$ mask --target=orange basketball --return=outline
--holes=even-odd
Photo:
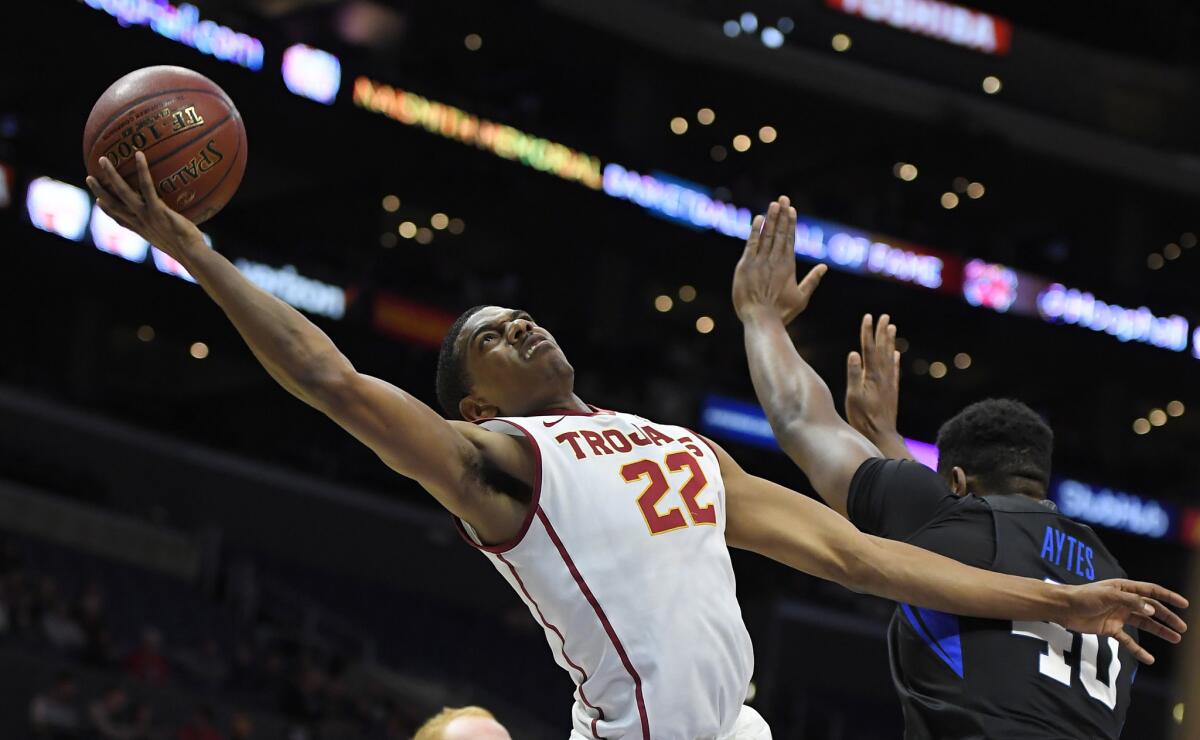
[[[107,156],[127,182],[137,189],[134,153],[139,150],[145,154],[158,193],[167,205],[197,224],[211,218],[230,201],[243,179],[247,155],[247,140],[243,122],[231,99],[211,80],[191,70],[175,66],[151,66],[131,72],[113,83],[99,98],[88,117],[83,139],[83,153],[88,174],[99,177],[98,158]]]

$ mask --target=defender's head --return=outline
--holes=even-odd
[[[1039,499],[1046,498],[1050,475],[1054,433],[1036,412],[1023,403],[1009,399],[988,399],[970,405],[942,425],[938,433],[939,473],[948,479],[955,493],[1003,494],[1016,493]]]
[[[426,722],[415,734],[414,740],[511,740],[511,736],[487,709],[472,706],[455,709],[447,708]]]
[[[521,416],[545,409],[570,398],[573,391],[574,371],[551,334],[523,311],[493,306],[476,306],[463,313],[446,334],[439,355],[437,373],[437,395],[444,412],[452,419],[474,420],[499,416]]]

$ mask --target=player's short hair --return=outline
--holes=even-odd
[[[1013,478],[1021,478],[1041,484],[1036,490],[1044,497],[1049,483],[1053,445],[1053,432],[1043,419],[1026,404],[1012,399],[987,399],[969,405],[942,425],[937,436],[940,473],[946,474],[955,467],[961,467],[967,474],[980,480],[985,487],[994,491],[1006,490]]]
[[[458,348],[458,339],[464,325],[473,315],[487,306],[477,305],[463,312],[456,320],[447,332],[443,340],[438,357],[436,376],[436,391],[439,404],[450,419],[462,420],[462,416],[459,407],[460,401],[470,393],[470,381],[467,374],[466,365]]]
[[[440,712],[426,721],[415,733],[413,740],[442,740],[442,735],[450,723],[456,719],[466,717],[477,717],[495,720],[494,715],[487,710],[477,706],[469,706],[460,708],[445,708]]]

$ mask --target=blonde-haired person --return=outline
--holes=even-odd
[[[445,708],[435,716],[426,721],[416,733],[413,740],[512,740],[510,735],[488,710],[474,706],[458,708]]]

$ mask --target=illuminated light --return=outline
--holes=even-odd
[[[443,230],[447,228],[449,224],[449,218],[443,213],[438,212],[432,215],[430,220],[432,228],[439,230]]]
[[[1168,243],[1163,250],[1163,256],[1168,260],[1173,260],[1178,258],[1183,253],[1179,245],[1174,243]]]
[[[452,234],[457,235],[462,234],[465,229],[465,222],[460,218],[455,217],[450,220],[448,227],[448,231]]]
[[[1200,327],[1197,327],[1192,334],[1192,356],[1200,360]]]
[[[12,186],[13,180],[12,171],[10,167],[0,161],[0,209],[8,208],[11,204],[12,200]]]
[[[1052,491],[1052,497],[1062,513],[1071,518],[1152,538],[1162,538],[1170,532],[1172,516],[1169,510],[1157,501],[1128,493],[1094,486],[1064,478]]]
[[[1158,427],[1165,425],[1168,419],[1166,412],[1161,409],[1155,408],[1148,414],[1147,419],[1153,426]]]
[[[980,199],[985,193],[985,188],[983,184],[978,182],[972,182],[967,185],[966,193],[970,199]]]
[[[127,261],[140,263],[145,261],[149,253],[150,244],[138,234],[123,227],[103,211],[97,204],[92,209],[90,228],[93,242],[98,250],[121,257]]]
[[[763,29],[760,35],[760,39],[764,46],[774,49],[780,48],[784,42],[784,36],[782,32],[776,28],[768,26]]]
[[[383,197],[381,205],[383,209],[388,212],[395,212],[399,209],[401,202],[397,196],[389,194]]]
[[[929,365],[929,373],[932,378],[939,379],[945,377],[948,371],[946,364],[940,361],[935,361]]]
[[[1012,26],[1006,19],[939,0],[825,0],[827,5],[841,12],[912,33],[927,36],[956,45],[995,55],[1007,54],[1011,46]]]
[[[410,92],[377,82],[363,76],[356,79],[352,95],[354,104],[361,108],[383,115],[408,126],[423,128],[432,133],[491,152],[495,155],[594,189],[601,188],[601,166],[598,158],[569,148],[561,144],[526,133],[515,128],[483,119],[460,109]]]
[[[1001,313],[1007,312],[1018,296],[1019,281],[1018,274],[1013,270],[1003,265],[975,259],[968,262],[964,268],[963,293],[964,299],[972,306],[982,306]]]
[[[966,353],[957,353],[954,358],[953,362],[955,367],[961,370],[968,369],[972,363],[972,359],[970,355]]]
[[[410,221],[404,221],[398,227],[398,231],[399,235],[406,239],[411,239],[417,234],[417,228],[416,224]]]
[[[464,37],[464,47],[470,51],[478,51],[482,46],[483,41],[481,36],[475,33],[471,33]]]
[[[209,20],[200,20],[199,10],[195,6],[185,3],[177,7],[164,0],[84,0],[85,4],[115,17],[121,26],[141,25],[148,26],[159,35],[178,42],[223,61],[234,63],[252,70],[261,70],[264,54],[263,44],[260,40]]]
[[[777,130],[773,127],[768,125],[760,128],[758,134],[759,140],[763,143],[773,143],[777,137]]]
[[[955,192],[960,193],[964,193],[967,189],[969,182],[966,178],[960,176],[953,179],[952,185]]]
[[[371,324],[376,331],[394,338],[415,343],[434,348],[440,347],[445,335],[455,320],[455,316],[427,305],[404,299],[384,291],[376,291],[374,301],[371,308]]]
[[[1181,235],[1179,242],[1186,249],[1190,249],[1196,246],[1197,242],[1197,238],[1195,234],[1191,232],[1186,232]]]
[[[710,155],[714,162],[723,162],[727,157],[727,151],[725,147],[721,145],[714,145],[710,150]]]
[[[925,375],[929,370],[929,364],[926,360],[918,358],[914,360],[912,365],[914,373],[917,375]]]
[[[688,129],[688,123],[686,119],[682,117],[676,116],[670,120],[670,130],[677,135],[683,135]]]
[[[991,75],[989,75],[982,80],[981,87],[986,94],[993,95],[999,92],[1002,88],[1002,84],[999,78]]]
[[[751,140],[749,136],[743,134],[739,134],[733,137],[732,144],[734,149],[739,152],[745,152],[751,147]]]
[[[148,343],[154,340],[156,335],[155,330],[150,325],[142,325],[137,329],[136,334],[137,338],[144,343]]]
[[[743,12],[739,18],[741,29],[747,33],[752,33],[758,28],[758,20],[756,14],[749,12]]]
[[[900,162],[893,166],[893,171],[896,177],[907,182],[911,182],[917,178],[919,173],[917,168],[914,164]]]
[[[336,98],[341,82],[341,66],[338,57],[328,52],[301,44],[294,44],[283,53],[282,72],[286,87],[293,93],[330,106]]]
[[[739,35],[741,31],[740,24],[735,20],[726,20],[723,25],[723,32],[728,37],[733,38]]]
[[[847,35],[843,33],[836,33],[831,39],[831,47],[838,52],[844,52],[851,48],[852,42],[851,38]]]
[[[236,259],[235,266],[250,281],[265,291],[274,295],[290,305],[309,314],[319,315],[334,319],[342,319],[345,315],[347,300],[346,291],[342,287],[311,278],[299,273],[295,267],[289,264],[279,268],[245,259]]]
[[[81,241],[86,231],[92,202],[85,190],[48,177],[38,177],[29,186],[27,193],[26,204],[29,217],[34,226],[40,229],[74,241]]]
[[[415,239],[418,243],[423,245],[431,243],[433,239],[433,232],[427,227],[420,227],[415,234]]]
[[[1183,724],[1185,706],[1183,702],[1179,702],[1174,705],[1172,712],[1172,717],[1177,724]]]
[[[1169,416],[1174,417],[1181,417],[1185,412],[1185,407],[1183,403],[1177,400],[1173,400],[1167,404],[1166,410]]]
[[[708,316],[701,316],[696,321],[695,325],[698,332],[702,334],[707,334],[713,331],[715,324],[714,320]]]
[[[674,303],[671,297],[664,294],[656,297],[654,301],[654,305],[657,311],[665,313],[669,311],[673,308]]]
[[[1134,421],[1132,427],[1135,434],[1142,435],[1147,434],[1151,428],[1151,424],[1146,418],[1139,418]]]
[[[698,122],[702,125],[711,125],[715,120],[715,113],[711,108],[703,107],[697,111],[696,117]]]
[[[792,18],[788,17],[781,17],[776,24],[777,28],[785,34],[790,33],[794,30],[795,24]]]
[[[206,359],[209,355],[209,348],[204,342],[194,342],[189,349],[189,354],[196,359]]]
[[[603,185],[604,192],[610,196],[630,201],[672,220],[695,227],[709,229],[741,239],[748,237],[753,216],[748,209],[737,207],[712,198],[706,193],[683,181],[671,181],[662,176],[643,175],[615,164],[605,166]]]
[[[384,232],[380,237],[380,243],[383,248],[391,248],[395,247],[398,241],[396,233],[390,232]]]
[[[1188,347],[1189,323],[1181,316],[1157,317],[1146,306],[1130,309],[1098,300],[1091,294],[1052,283],[1039,294],[1036,303],[1039,315],[1045,321],[1079,326],[1098,332],[1108,333],[1123,342],[1134,341],[1173,351],[1184,351]]]
[[[906,338],[902,337],[896,337],[895,342],[895,349],[901,353],[907,352],[910,346],[909,342]]]
[[[1151,270],[1158,270],[1162,268],[1165,263],[1162,255],[1156,252],[1148,255],[1147,260],[1147,267]]]
[[[745,703],[750,704],[753,702],[757,694],[757,688],[755,682],[751,681],[748,686],[745,699],[744,698]]]
[[[940,203],[943,208],[948,210],[953,209],[959,204],[959,198],[955,193],[949,192],[944,192],[940,198]]]
[[[683,302],[688,303],[694,301],[697,296],[697,292],[694,286],[688,285],[682,285],[678,292],[679,297]]]

